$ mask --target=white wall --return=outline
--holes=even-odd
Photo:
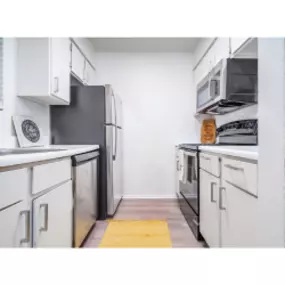
[[[96,55],[94,60],[97,71],[97,84],[112,84],[115,92],[121,96],[123,102],[124,138],[124,197],[174,197],[175,193],[175,144],[185,142],[198,141],[195,131],[193,114],[195,110],[193,82],[192,77],[192,58],[191,54],[175,53],[101,53]]]
[[[15,114],[19,114],[36,116],[38,118],[43,130],[43,134],[46,138],[46,141],[48,141],[49,133],[49,108],[45,106],[23,99],[17,97],[17,79],[16,75],[17,55],[17,40],[14,38],[4,38],[4,46],[3,55],[4,59],[3,64],[3,88],[4,106],[4,110],[0,112],[0,147],[13,147],[17,146],[17,141],[15,135],[11,118]]]

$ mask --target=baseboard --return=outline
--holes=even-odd
[[[172,195],[125,195],[124,194],[123,199],[152,199],[177,199],[176,195],[174,194]]]

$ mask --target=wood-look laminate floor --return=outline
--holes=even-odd
[[[172,241],[172,247],[176,248],[183,247],[204,247],[203,243],[196,240],[185,219],[180,210],[177,200],[167,199],[163,200],[159,199],[138,199],[134,200],[128,199],[122,201],[114,218],[117,220],[137,220],[160,219],[164,219],[167,221]],[[97,221],[96,225],[90,234],[83,247],[91,248],[98,247],[107,227],[107,221]]]

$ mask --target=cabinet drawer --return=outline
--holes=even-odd
[[[32,193],[34,194],[49,188],[67,180],[71,179],[71,162],[70,158],[65,160],[54,162],[40,165],[33,167],[33,178]]]
[[[245,191],[255,196],[258,196],[257,181],[257,164],[249,162],[234,160],[232,159],[222,158],[222,179],[236,187],[241,188],[241,190]]]
[[[1,209],[10,205],[18,201],[22,200],[26,198],[29,192],[29,172],[27,168],[25,169],[21,169],[8,171],[4,172],[0,172],[0,209]]]
[[[199,156],[200,166],[200,168],[214,175],[215,176],[219,177],[220,175],[219,161],[219,157],[217,156],[208,154],[201,152]]]

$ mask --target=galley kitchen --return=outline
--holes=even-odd
[[[271,39],[262,41],[258,38],[11,38],[0,38],[0,120],[1,124],[0,155],[0,247],[50,248],[54,247],[77,248],[168,248],[183,247],[188,248],[284,246],[284,227],[278,214],[284,210],[278,202],[283,190],[275,185],[282,185],[282,176],[278,171],[269,175],[267,158],[284,159],[282,150],[277,143],[280,139],[265,120],[280,105],[277,87],[282,85],[281,77],[268,75],[267,70],[274,70],[279,75],[278,63],[283,54],[277,51],[278,40]],[[280,122],[270,117],[271,126],[279,126]],[[267,93],[273,94],[277,99],[268,101]],[[264,222],[271,218],[270,232]],[[275,195],[271,195],[270,189],[276,189]]]

